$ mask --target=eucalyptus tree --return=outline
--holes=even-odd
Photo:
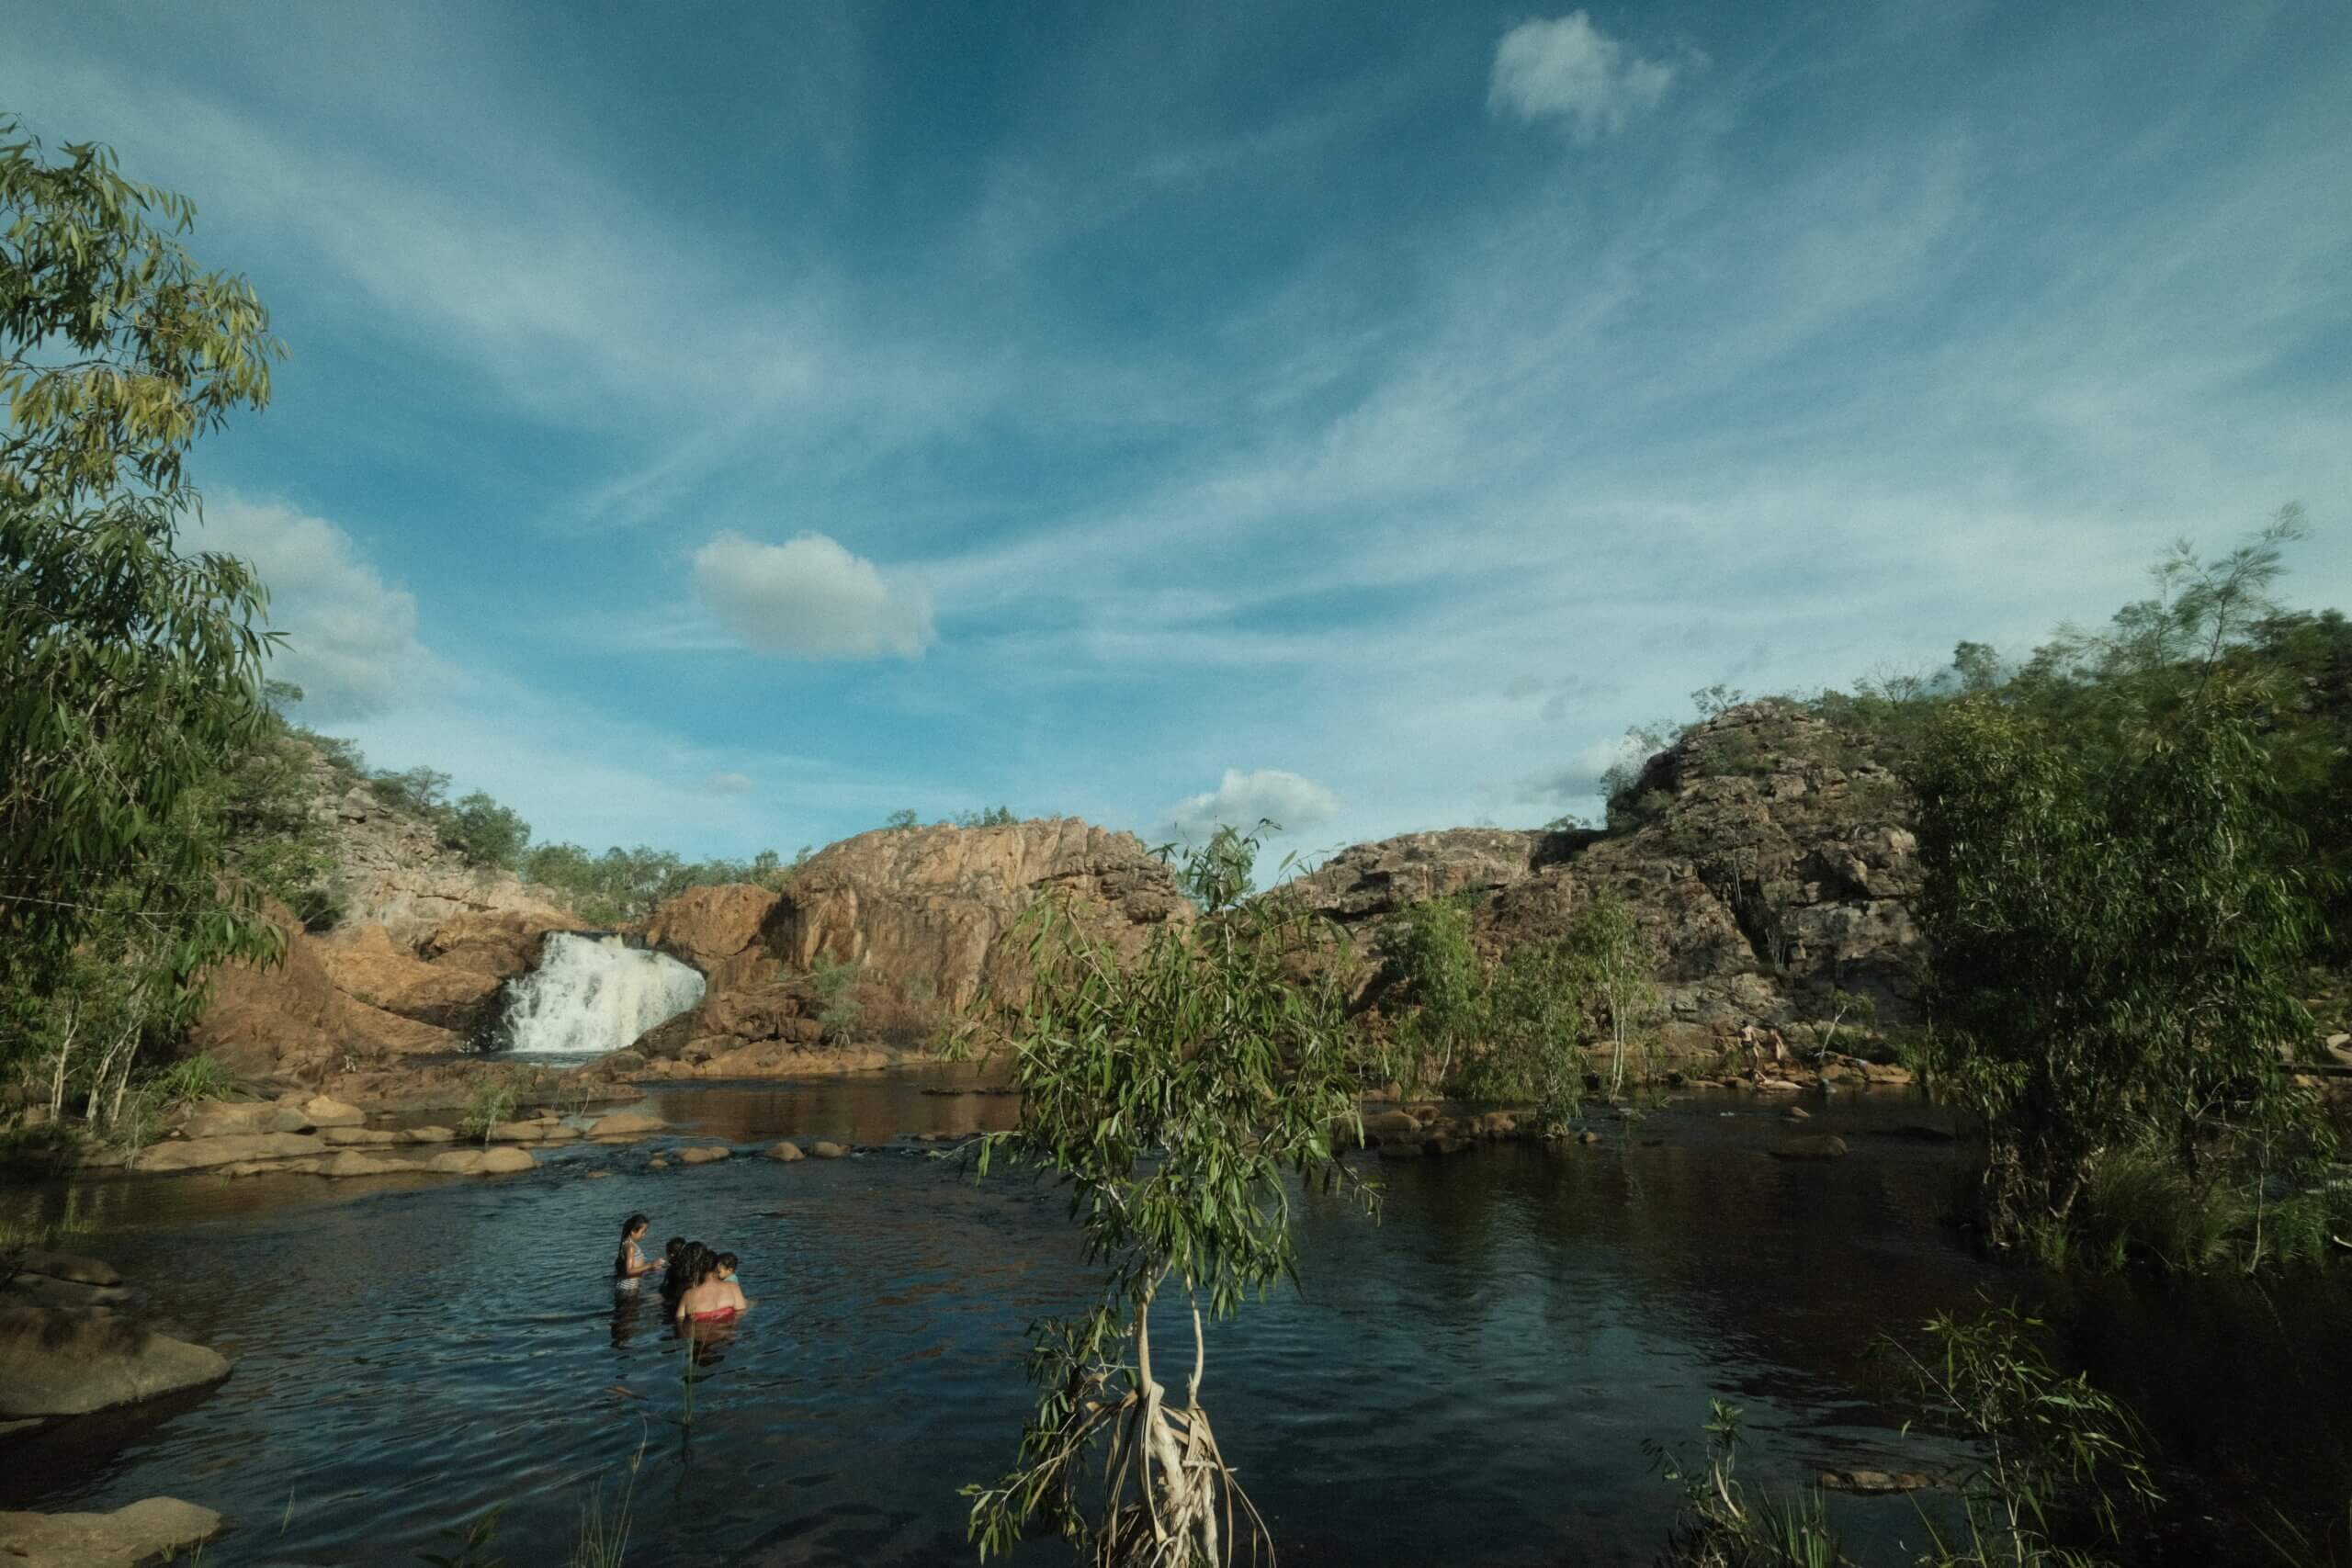
[[[187,198],[125,179],[108,148],[76,142],[51,153],[12,117],[0,117],[0,389],[7,414],[0,437],[0,644],[9,661],[0,686],[0,949],[19,995],[49,987],[84,935],[116,919],[131,920],[181,977],[224,954],[266,952],[276,931],[216,887],[220,835],[191,829],[187,797],[256,733],[263,718],[264,590],[250,566],[226,554],[186,548],[180,532],[199,504],[183,465],[192,443],[242,408],[262,408],[281,346],[245,279],[200,268],[178,243],[195,217]]]
[[[1102,1280],[1090,1305],[1034,1325],[1027,1371],[1039,1391],[1012,1464],[995,1483],[971,1487],[970,1533],[985,1560],[1041,1526],[1057,1529],[1096,1564],[1225,1563],[1241,1537],[1271,1546],[1203,1404],[1210,1325],[1296,1272],[1290,1223],[1293,1177],[1373,1201],[1338,1157],[1343,1134],[1361,1137],[1345,1002],[1346,943],[1336,929],[1279,892],[1242,903],[1255,840],[1238,834],[1188,858],[1183,879],[1206,896],[1200,920],[1159,926],[1139,953],[1128,957],[1060,901],[1042,901],[1026,918],[1031,978],[1024,991],[968,1027],[961,1049],[1008,1049],[1022,1105],[1019,1125],[980,1145],[979,1171],[1009,1162],[1062,1185]]]

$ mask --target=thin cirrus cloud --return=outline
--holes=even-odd
[[[1217,789],[1190,796],[1169,809],[1166,828],[1172,837],[1186,842],[1204,842],[1223,825],[1248,829],[1263,819],[1290,834],[1319,825],[1337,814],[1340,803],[1332,790],[1294,773],[1268,768],[1247,772],[1227,768]]]
[[[931,593],[923,584],[903,570],[887,570],[821,534],[808,531],[779,546],[721,532],[697,549],[692,560],[694,593],[721,627],[747,648],[781,656],[809,660],[913,659],[934,640]]]
[[[1557,19],[1529,19],[1506,32],[1497,46],[1490,76],[1488,108],[1529,121],[1551,118],[1566,120],[1579,141],[1619,132],[1632,118],[1655,108],[1678,77],[1677,65],[1646,59],[1594,26],[1586,13],[1578,10]]]

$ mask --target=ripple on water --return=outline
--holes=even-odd
[[[124,1184],[75,1201],[134,1227],[90,1244],[152,1287],[188,1331],[237,1357],[231,1382],[160,1424],[93,1431],[84,1450],[52,1442],[0,1472],[0,1501],[107,1507],[164,1492],[221,1506],[240,1522],[220,1560],[410,1564],[438,1531],[501,1503],[511,1561],[560,1559],[588,1489],[635,1474],[636,1562],[926,1563],[965,1556],[958,1483],[995,1473],[1029,1404],[1020,1373],[1024,1323],[1077,1303],[1085,1285],[1059,1197],[1009,1184],[975,1189],[950,1162],[894,1154],[782,1167],[753,1159],[654,1174],[639,1150],[578,1149],[516,1180],[390,1190],[361,1201],[316,1182]],[[1295,1199],[1305,1285],[1214,1329],[1204,1393],[1227,1446],[1294,1564],[1648,1561],[1673,1506],[1640,1445],[1692,1440],[1713,1396],[1747,1406],[1757,1477],[1789,1482],[1824,1461],[1859,1468],[1901,1453],[1867,1347],[1875,1331],[2017,1286],[1952,1249],[1936,1225],[1950,1155],[1876,1139],[1837,1166],[1789,1166],[1762,1156],[1776,1126],[1705,1111],[1654,1118],[1659,1147],[1498,1151],[1381,1169],[1389,1190],[1377,1225],[1319,1194]],[[672,1120],[743,1142],[829,1133],[873,1143],[897,1125],[953,1133],[1003,1122],[1011,1102],[872,1081],[662,1095]],[[602,1275],[623,1213],[741,1252],[754,1312],[695,1359],[660,1325],[657,1293],[616,1296]],[[2308,1343],[2299,1386],[2264,1388],[2249,1312],[2211,1305],[2199,1332],[2236,1331],[2234,1377],[2274,1408],[2220,1412],[2241,1445],[2294,1447],[2314,1475],[2352,1472],[2344,1437],[2314,1405],[2348,1395],[2340,1296],[2304,1308],[2339,1331]],[[1902,1529],[1906,1506],[1839,1505],[1865,1528]],[[2102,1345],[2118,1381],[2172,1386]],[[2126,1322],[2135,1297],[2082,1306]]]

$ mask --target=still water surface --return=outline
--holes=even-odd
[[[229,1382],[170,1413],[0,1454],[0,1505],[105,1508],[163,1493],[220,1507],[238,1523],[208,1562],[411,1563],[444,1529],[503,1503],[499,1546],[514,1564],[562,1562],[588,1491],[635,1477],[635,1562],[909,1564],[967,1559],[957,1486],[1002,1463],[1028,1403],[1019,1366],[1026,1321],[1075,1305],[1085,1286],[1059,1199],[1012,1181],[975,1186],[955,1162],[897,1134],[970,1132],[1009,1122],[1010,1099],[922,1092],[938,1078],[897,1076],[793,1086],[662,1091],[657,1107],[680,1126],[748,1145],[786,1134],[879,1145],[845,1161],[647,1169],[649,1147],[556,1151],[531,1175],[491,1182],[123,1179],[47,1189],[15,1205],[96,1223],[76,1244],[109,1257],[190,1334],[237,1360]],[[1746,1407],[1754,1480],[1796,1483],[1823,1468],[1950,1469],[1952,1454],[1894,1430],[1906,1413],[1871,1342],[1941,1310],[2023,1296],[2052,1312],[2068,1354],[2147,1413],[2211,1524],[2140,1549],[2140,1561],[2239,1561],[2246,1517],[2324,1519],[2352,1487],[2347,1296],[2335,1286],[2159,1288],[2107,1281],[2064,1290],[1974,1260],[1938,1224],[1954,1171],[1951,1146],[1898,1134],[1935,1115],[1916,1101],[1846,1099],[1816,1109],[1807,1130],[1842,1132],[1854,1152],[1833,1165],[1775,1161],[1779,1106],[1697,1099],[1587,1149],[1505,1148],[1378,1168],[1387,1196],[1377,1225],[1339,1201],[1302,1196],[1297,1212],[1306,1286],[1215,1330],[1204,1398],[1290,1562],[1647,1562],[1674,1510],[1642,1444],[1693,1440],[1712,1396]],[[648,1212],[654,1241],[680,1232],[739,1251],[754,1312],[693,1367],[648,1296],[616,1296],[605,1276],[622,1216]],[[1849,1545],[1918,1540],[1909,1503],[1838,1501]]]

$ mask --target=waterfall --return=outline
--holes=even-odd
[[[664,954],[627,945],[619,937],[558,932],[548,935],[541,964],[534,972],[507,982],[503,1032],[508,1048],[519,1053],[600,1054],[628,1046],[647,1031],[698,1004],[705,991],[705,979],[696,970]]]

